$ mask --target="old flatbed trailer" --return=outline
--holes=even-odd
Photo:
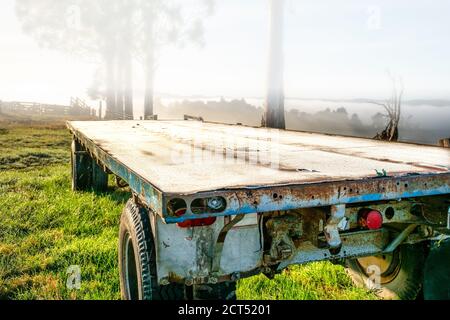
[[[66,123],[74,138],[72,148],[72,186],[74,190],[106,190],[109,174],[115,175],[121,185],[127,184],[133,194],[122,215],[119,239],[119,261],[122,297],[130,299],[228,298],[232,297],[236,280],[259,273],[271,276],[289,265],[321,260],[346,261],[348,269],[355,282],[377,287],[379,294],[385,297],[415,298],[422,285],[424,260],[431,243],[447,238],[450,233],[450,149],[431,146],[402,143],[390,143],[360,138],[192,121],[106,121],[86,122],[75,121]]]

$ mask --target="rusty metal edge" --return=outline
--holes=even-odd
[[[223,212],[217,213],[193,214],[189,209],[184,217],[166,217],[166,222],[171,223],[192,219],[205,217],[268,212],[273,211],[327,206],[341,204],[348,204],[381,201],[399,200],[409,198],[450,194],[450,173],[437,173],[433,174],[405,175],[402,176],[326,182],[268,187],[264,186],[248,189],[228,189],[190,194],[163,194],[164,203],[174,198],[182,198],[189,205],[194,199],[221,196],[227,201],[227,207]]]
[[[151,210],[160,215],[165,223],[175,223],[193,219],[244,214],[259,213],[282,210],[288,210],[344,204],[392,200],[417,197],[450,194],[450,172],[427,174],[406,174],[401,176],[369,178],[357,180],[348,180],[269,186],[260,186],[215,190],[189,194],[165,193],[154,185],[114,158],[71,125],[69,120],[66,125],[72,133],[88,150],[95,158],[114,174],[122,178],[139,197]],[[195,199],[212,197],[223,196],[228,204],[224,212],[214,213],[193,214],[188,206]],[[180,198],[186,201],[188,207],[186,214],[181,217],[169,216],[166,207],[167,202],[174,198]]]

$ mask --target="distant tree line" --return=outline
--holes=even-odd
[[[386,125],[386,114],[379,112],[375,113],[370,119],[369,123],[363,122],[356,113],[350,114],[345,107],[340,107],[336,109],[327,108],[314,113],[303,112],[296,109],[291,109],[285,112],[286,125],[287,129],[295,130],[373,138],[379,132],[385,129]],[[165,104],[158,100],[155,101],[155,111],[161,119],[166,118],[181,118],[186,114],[202,118],[207,121],[211,121],[234,124],[239,123],[247,125],[260,127],[260,120],[264,112],[263,107],[258,107],[248,103],[245,99],[241,99],[227,100],[222,98],[217,101],[185,100]],[[399,140],[413,142],[435,144],[441,138],[449,135],[448,128],[435,128],[432,130],[426,130],[411,122],[411,118],[401,120],[399,124],[400,132]]]

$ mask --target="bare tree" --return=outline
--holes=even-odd
[[[145,90],[144,103],[144,117],[147,118],[152,116],[154,112],[153,108],[155,73],[157,69],[158,59],[164,49],[171,45],[180,46],[191,45],[196,44],[202,46],[204,31],[203,19],[213,14],[215,7],[215,0],[201,0],[191,1],[188,6],[184,0],[140,0],[140,11],[137,21],[137,30],[138,38],[136,43],[138,60],[143,66],[145,74],[144,86]]]
[[[16,0],[16,12],[24,32],[32,36],[41,46],[67,52],[98,63],[100,71],[97,75],[99,81],[87,90],[89,95],[100,97],[106,100],[106,118],[111,119],[131,118],[133,113],[132,67],[133,57],[144,65],[146,78],[145,91],[146,114],[153,114],[153,79],[156,66],[156,57],[162,47],[172,44],[180,45],[185,44],[200,43],[203,35],[203,18],[213,13],[214,0],[196,0],[189,3],[181,0],[22,0]],[[73,26],[65,20],[72,9],[78,12],[78,24]],[[198,3],[198,12],[187,12],[188,7],[193,7]]]
[[[120,81],[117,77],[119,60],[118,55],[122,31],[122,20],[132,14],[117,0],[113,1],[103,0],[42,0],[38,1],[28,0],[16,0],[16,13],[24,32],[33,37],[40,46],[61,51],[98,64],[103,69],[102,78],[104,82],[104,90],[100,95],[106,99],[107,108],[106,118],[122,118],[123,111],[118,108],[120,97],[118,93]]]
[[[402,100],[404,89],[401,79],[396,79],[394,76],[390,75],[390,77],[393,86],[392,90],[391,97],[384,102],[379,102],[371,101],[369,102],[383,107],[385,111],[384,117],[387,119],[387,123],[385,129],[375,135],[374,139],[388,141],[397,141],[399,136],[399,132],[398,128],[401,114],[401,110]]]

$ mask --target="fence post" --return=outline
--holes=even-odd
[[[101,119],[102,119],[102,102],[100,99],[99,104],[98,118]]]
[[[446,148],[450,148],[450,138],[442,138],[444,139],[440,139],[438,143],[439,145],[440,146]]]

